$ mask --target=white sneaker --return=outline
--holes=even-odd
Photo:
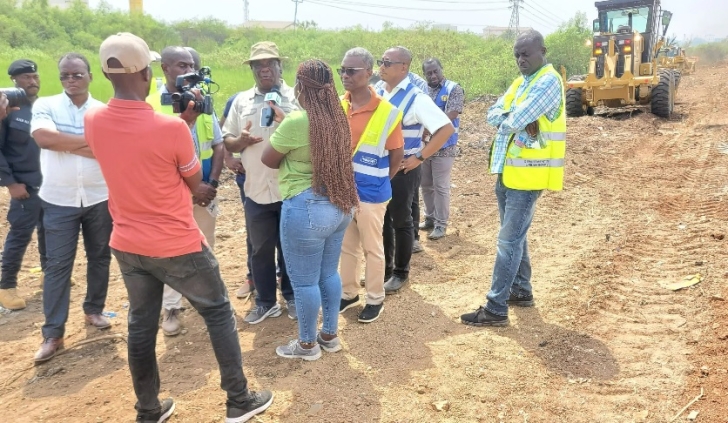
[[[163,332],[165,336],[174,336],[178,335],[181,331],[181,323],[178,316],[180,309],[171,309],[169,310],[165,310],[163,316],[163,321],[161,327]]]

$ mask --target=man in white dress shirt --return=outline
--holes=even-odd
[[[88,90],[92,77],[88,60],[80,54],[68,53],[60,59],[58,66],[64,92],[57,95],[38,99],[34,104],[30,132],[41,149],[40,158],[43,183],[38,194],[43,201],[43,221],[46,231],[47,266],[45,273],[43,300],[45,323],[42,328],[43,343],[35,356],[35,362],[43,362],[51,359],[62,346],[66,322],[69,314],[71,279],[79,235],[82,231],[87,262],[87,291],[83,306],[86,322],[102,330],[111,326],[109,320],[102,315],[106,300],[109,278],[110,252],[109,241],[113,223],[108,208],[108,190],[100,168],[84,138],[84,115],[89,109],[104,104],[92,98]]]

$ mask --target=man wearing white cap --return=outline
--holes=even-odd
[[[108,38],[102,43],[99,53],[104,74],[114,87],[114,98],[105,106],[86,115],[87,140],[100,165],[109,187],[110,207],[115,224],[110,244],[123,276],[129,299],[128,340],[128,360],[137,399],[137,422],[163,422],[173,413],[174,401],[170,398],[159,401],[159,375],[155,351],[156,338],[164,285],[168,285],[186,297],[204,319],[220,369],[221,386],[228,394],[226,423],[245,422],[269,407],[273,399],[271,391],[251,392],[243,373],[241,352],[234,315],[217,261],[194,220],[190,196],[202,179],[200,162],[195,151],[190,130],[198,115],[190,106],[178,117],[155,112],[146,101],[153,79],[150,64],[153,59],[146,43],[131,33],[119,33]]]

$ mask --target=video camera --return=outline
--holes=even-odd
[[[19,106],[28,102],[27,96],[23,88],[14,88],[0,88],[0,92],[4,93],[8,100],[8,107],[10,108]]]
[[[218,85],[210,79],[211,71],[209,67],[204,66],[199,71],[177,76],[175,85],[178,92],[170,94],[174,113],[183,113],[187,108],[190,101],[194,102],[193,111],[210,115],[214,112],[210,88],[211,84]],[[197,100],[195,95],[190,90],[194,88],[199,88],[203,96],[203,100]]]

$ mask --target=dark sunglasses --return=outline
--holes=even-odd
[[[347,76],[352,76],[357,72],[361,70],[365,70],[367,68],[344,67],[337,69],[337,71],[340,76],[342,76],[345,74],[349,75]]]
[[[389,61],[377,60],[377,65],[381,67],[383,64],[385,67],[389,67],[394,64],[402,64],[405,62],[397,61],[398,62]]]
[[[84,73],[77,73],[73,74],[61,74],[59,78],[61,81],[65,81],[71,79],[78,81],[84,78],[86,74]]]

